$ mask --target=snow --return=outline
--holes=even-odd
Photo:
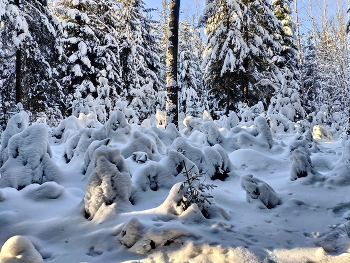
[[[345,135],[338,137],[331,136],[311,137],[312,126],[302,134],[295,129],[272,129],[264,116],[250,114],[249,121],[233,114],[216,122],[209,119],[190,118],[186,120],[187,127],[180,132],[172,125],[157,128],[157,119],[148,120],[149,125],[130,124],[122,111],[116,111],[103,126],[86,115],[64,119],[50,134],[47,125],[42,123],[28,125],[25,114],[15,115],[3,135],[1,149],[8,153],[1,168],[0,209],[0,262],[227,262],[279,262],[288,263],[323,262],[350,263],[350,242],[347,227],[349,223],[350,204],[348,187],[350,183],[349,169],[350,141]],[[193,174],[205,173],[200,178],[201,184],[212,184],[216,187],[208,191],[210,204],[193,203],[186,209],[181,205],[189,186],[182,187],[186,170],[192,169]],[[215,180],[210,179],[218,173],[225,175]],[[44,174],[47,179],[40,181],[38,176]],[[203,208],[207,209],[207,214],[203,214]]]

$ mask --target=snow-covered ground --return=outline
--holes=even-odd
[[[313,140],[310,131],[292,130],[272,134],[264,118],[256,117],[255,122],[241,123],[232,129],[221,128],[219,122],[196,120],[188,120],[188,127],[178,133],[171,124],[166,129],[151,127],[150,122],[143,126],[129,125],[122,113],[118,112],[104,125],[93,123],[84,115],[79,119],[72,117],[63,121],[60,126],[54,129],[51,137],[43,134],[43,124],[28,125],[25,114],[16,117],[9,125],[3,136],[0,161],[2,165],[0,183],[0,262],[195,262],[292,262],[323,262],[350,263],[350,142],[344,139],[325,139],[327,134],[315,129],[320,140]],[[182,188],[181,184],[186,178],[183,172],[190,169],[193,174],[205,173],[194,186],[213,184],[217,186],[204,192],[214,197],[207,202],[190,205],[185,211],[182,205],[188,186]]]

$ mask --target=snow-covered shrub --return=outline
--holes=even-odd
[[[202,123],[202,120],[199,118],[195,118],[191,116],[184,118],[183,124],[187,127],[183,130],[183,132],[184,134],[188,136],[195,130],[200,130],[200,127]]]
[[[111,115],[109,119],[106,123],[105,125],[106,135],[111,141],[112,142],[126,142],[129,137],[131,133],[131,127],[128,123],[123,112],[119,111],[117,111],[112,114]]]
[[[157,135],[157,136],[163,143],[166,147],[171,146],[174,140],[179,137],[183,137],[182,136],[173,123],[171,123],[167,125],[165,130],[164,131],[159,129],[155,127],[151,127],[151,129],[150,129],[153,133]]]
[[[290,177],[291,180],[295,180],[301,177],[305,177],[309,175],[310,174],[314,174],[315,172],[314,168],[312,166],[311,159],[309,155],[305,152],[298,149],[297,149],[293,151],[291,156],[292,162]]]
[[[80,121],[75,116],[71,116],[61,121],[58,127],[54,128],[52,132],[52,136],[53,138],[55,143],[64,143],[78,130],[84,127]]]
[[[43,263],[44,261],[40,254],[35,248],[32,243],[28,238],[21,236],[13,236],[7,240],[1,249],[0,256],[0,262],[3,263]]]
[[[29,117],[27,113],[23,111],[21,111],[12,117],[8,122],[5,130],[2,134],[1,142],[0,155],[0,167],[3,165],[8,158],[8,153],[7,149],[9,140],[12,136],[21,132],[28,127]]]
[[[232,110],[226,118],[224,122],[224,127],[228,129],[229,131],[232,128],[236,127],[239,123],[239,119],[237,115],[234,111],[233,112]]]
[[[202,132],[205,134],[206,138],[207,141],[210,146],[212,146],[216,144],[220,144],[223,142],[224,138],[224,137],[220,132],[219,130],[215,125],[213,121],[207,121],[203,123],[202,128]]]
[[[252,177],[254,176],[250,174],[241,177],[241,185],[242,189],[246,191],[246,195],[247,201],[248,202],[250,203],[252,199],[256,199],[260,200],[263,205],[267,208],[270,209],[282,203],[281,202],[281,201],[277,194],[272,187],[263,181],[259,179]]]
[[[185,167],[190,167],[194,166],[193,172],[198,172],[197,166],[183,155],[178,152],[173,150],[169,150],[168,155],[158,162],[149,161],[144,165],[135,171],[132,176],[135,187],[141,191],[145,191],[149,188],[155,191],[159,188],[170,188],[176,183],[184,180],[183,172]]]
[[[139,151],[135,152],[133,152],[132,157],[133,161],[137,162],[138,163],[146,163],[144,162],[148,161],[148,157],[147,153]]]
[[[33,184],[27,187],[23,190],[24,192],[24,196],[35,201],[40,201],[50,199],[56,199],[62,196],[62,195],[65,191],[64,187],[59,185],[55,182],[46,182],[41,185]]]
[[[173,141],[173,146],[177,151],[181,153],[195,164],[199,170],[199,172],[204,172],[202,171],[206,170],[207,165],[205,159],[205,157],[201,149],[195,146],[185,139],[181,137],[180,138],[176,138],[174,142]]]
[[[315,140],[324,139],[333,140],[331,133],[329,132],[327,128],[319,125],[314,125],[313,128],[313,137]]]
[[[332,170],[327,175],[327,182],[328,182],[334,185],[345,186],[346,186],[350,185],[350,172],[349,174],[350,168],[350,140],[348,139],[343,142],[343,150],[342,155],[340,159]]]
[[[92,142],[89,146],[84,155],[84,166],[83,164],[84,173],[87,177],[90,176],[91,173],[95,165],[94,160],[94,154],[96,149],[103,145],[107,145],[109,143],[109,139],[105,139],[100,141],[97,140]]]
[[[124,158],[127,158],[133,155],[134,152],[145,152],[151,160],[158,161],[162,158],[161,157],[158,152],[156,144],[146,135],[142,133],[139,131],[134,131],[131,136],[130,141],[122,150],[122,154]]]
[[[69,137],[64,145],[64,151],[63,155],[66,160],[68,164],[74,156],[78,156],[84,154],[86,151],[88,147],[94,139],[92,136],[93,129],[86,128],[82,128],[76,132],[70,137]]]
[[[9,157],[0,170],[1,175],[0,182],[0,187],[13,187],[19,189],[21,189],[30,184],[35,183],[41,184],[47,181],[59,181],[62,175],[60,170],[51,159],[51,149],[48,140],[48,128],[46,124],[34,124],[23,131],[11,137],[8,143],[8,155]]]
[[[311,154],[309,147],[309,143],[308,142],[304,137],[305,136],[297,135],[296,136],[290,143],[289,146],[290,151],[292,152],[297,149],[306,154],[310,156]]]
[[[254,123],[257,130],[259,134],[262,137],[266,140],[270,148],[274,145],[274,141],[273,140],[271,131],[269,126],[265,118],[261,116],[259,116],[255,118]]]
[[[94,155],[95,163],[94,169],[91,174],[88,180],[84,198],[83,200],[85,215],[86,218],[93,218],[101,207],[111,205],[115,203],[119,206],[124,203],[130,203],[129,198],[130,200],[132,186],[131,179],[127,165],[119,150],[113,149],[111,147],[101,146],[96,150]]]
[[[227,154],[227,152],[219,145],[217,144],[212,147],[207,146],[203,150],[205,158],[206,164],[206,168],[202,171],[204,172],[213,180],[214,180],[218,179],[223,181],[224,180],[229,176],[229,173],[233,171],[233,166]]]
[[[131,218],[130,220],[125,223],[118,238],[121,243],[122,244],[129,248],[130,248],[139,240],[140,240],[143,234],[143,227],[141,223],[138,219],[134,218]]]

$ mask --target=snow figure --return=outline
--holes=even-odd
[[[9,141],[12,136],[21,132],[28,127],[29,116],[26,112],[22,111],[22,112],[18,113],[11,118],[8,122],[5,130],[2,135],[1,145],[0,152],[0,167],[3,165],[8,158],[8,153],[7,149]]]
[[[308,176],[310,174],[315,174],[315,172],[316,172],[312,166],[311,160],[309,155],[306,153],[298,149],[297,149],[293,151],[291,156],[292,162],[290,177],[291,180],[293,181],[299,178]]]
[[[95,166],[89,178],[86,189],[84,199],[83,199],[85,214],[85,218],[93,218],[101,207],[111,205],[114,203],[120,206],[126,203],[130,203],[129,198],[130,200],[132,186],[131,185],[131,179],[126,162],[121,155],[120,150],[116,150],[106,146],[100,146],[95,152],[94,156],[95,162]]]
[[[126,142],[127,138],[129,137],[131,132],[131,128],[126,119],[124,113],[120,111],[117,111],[112,114],[111,115],[108,121],[106,122],[105,127],[107,137],[110,138],[111,142]]]
[[[21,189],[30,184],[35,183],[41,184],[47,181],[59,181],[61,176],[61,171],[51,159],[51,149],[48,142],[48,129],[46,124],[34,124],[23,131],[11,137],[8,144],[8,153],[9,157],[0,170],[1,175],[0,182],[0,187],[13,187],[19,189]]]
[[[254,176],[250,174],[241,177],[241,185],[242,189],[246,191],[246,195],[247,201],[248,202],[250,203],[252,199],[256,199],[260,200],[263,205],[267,208],[270,209],[282,203],[280,199],[272,187],[266,183],[259,179],[255,178],[252,177]]]
[[[271,149],[274,144],[274,140],[273,142],[272,134],[270,128],[267,123],[265,118],[261,116],[259,116],[255,118],[254,123],[256,127],[258,132],[267,142]]]
[[[1,249],[0,258],[0,263],[43,263],[44,261],[40,254],[35,248],[30,240],[25,237],[21,236],[13,236],[7,240]]]

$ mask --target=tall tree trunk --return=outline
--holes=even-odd
[[[225,82],[226,90],[226,110],[225,115],[227,116],[229,115],[230,105],[230,99],[231,101],[230,94],[230,77],[231,77],[229,73],[228,75]]]
[[[177,81],[177,68],[178,46],[178,36],[179,20],[180,0],[171,0],[169,4],[170,13],[169,16],[169,29],[170,33],[168,38],[166,56],[166,65],[167,99],[166,103],[167,117],[166,124],[173,123],[178,127],[178,95],[179,89]]]
[[[21,47],[18,47],[18,49],[16,52],[16,67],[15,71],[16,77],[15,89],[16,93],[16,104],[23,102],[23,96],[21,84],[22,78],[21,70],[22,64],[22,52]],[[19,8],[20,4],[20,0],[15,0],[15,3]]]

